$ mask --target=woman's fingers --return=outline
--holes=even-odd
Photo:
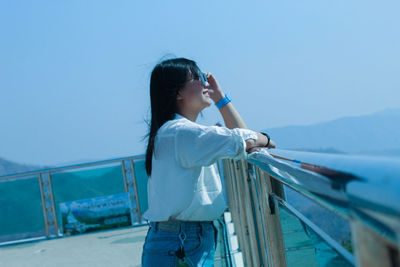
[[[218,83],[215,77],[212,73],[209,72],[206,74],[209,85],[205,87],[208,88],[212,88],[216,90],[219,90],[220,88]]]
[[[255,147],[251,148],[248,152],[249,153],[257,152],[261,150],[263,148],[259,147]]]
[[[212,73],[208,72],[206,75],[208,81],[208,85],[204,87],[208,89],[209,89],[209,94],[212,100],[216,103],[221,99],[225,96],[224,95],[215,77]]]
[[[206,75],[209,85],[205,87],[214,88],[215,88],[216,82],[216,80],[214,76],[213,76],[209,71]]]

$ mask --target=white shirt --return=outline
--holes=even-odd
[[[222,190],[221,179],[217,167],[217,161],[222,158],[247,159],[246,145],[245,140],[250,139],[258,139],[255,131],[237,128],[233,129],[217,126],[206,126],[198,124],[176,113],[175,118],[164,123],[159,129],[156,135],[152,160],[152,172],[147,184],[148,198],[148,210],[143,214],[144,218],[150,221],[165,221],[171,219],[190,221],[210,221],[219,218],[225,210],[226,206]]]

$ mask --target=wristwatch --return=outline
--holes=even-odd
[[[270,143],[270,136],[267,134],[263,132],[259,132],[264,135],[268,138],[268,141],[266,145],[265,144],[265,148],[266,146],[267,148]]]

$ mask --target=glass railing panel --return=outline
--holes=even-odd
[[[58,225],[65,234],[67,222],[72,224],[78,220],[86,222],[78,229],[68,230],[70,235],[78,232],[85,232],[109,228],[104,225],[114,226],[125,226],[130,225],[130,208],[128,195],[125,190],[123,174],[120,162],[103,165],[63,171],[52,173],[52,182],[55,206]],[[116,216],[116,212],[122,214],[126,211],[128,213],[125,217],[121,216]],[[104,215],[104,221],[99,223],[99,217]],[[76,207],[74,211],[70,212],[71,207]],[[90,204],[93,208],[87,208]]]
[[[346,249],[350,252],[352,252],[351,234],[351,230],[349,222],[336,214],[316,203],[301,194],[290,188],[284,185],[286,197],[286,201],[302,214],[304,216],[318,226],[322,230],[338,243],[342,245]]]
[[[147,186],[147,182],[148,178],[145,167],[145,161],[146,160],[142,159],[140,160],[136,160],[134,163],[134,167],[136,183],[139,201],[139,203],[142,214],[148,209],[148,203]]]
[[[2,242],[30,238],[37,237],[46,235],[45,230],[43,211],[41,201],[40,187],[37,176],[27,176],[27,177],[6,181],[0,182],[0,243]]]
[[[341,266],[345,267],[349,266],[353,266],[317,234],[286,207],[279,203],[279,209],[283,235],[286,255],[287,263],[288,266],[304,267],[321,266],[319,267],[337,266]]]

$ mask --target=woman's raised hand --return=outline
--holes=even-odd
[[[209,94],[211,99],[216,103],[220,100],[225,96],[222,90],[215,77],[209,72],[206,74],[209,85],[205,87],[205,88],[209,89]]]

